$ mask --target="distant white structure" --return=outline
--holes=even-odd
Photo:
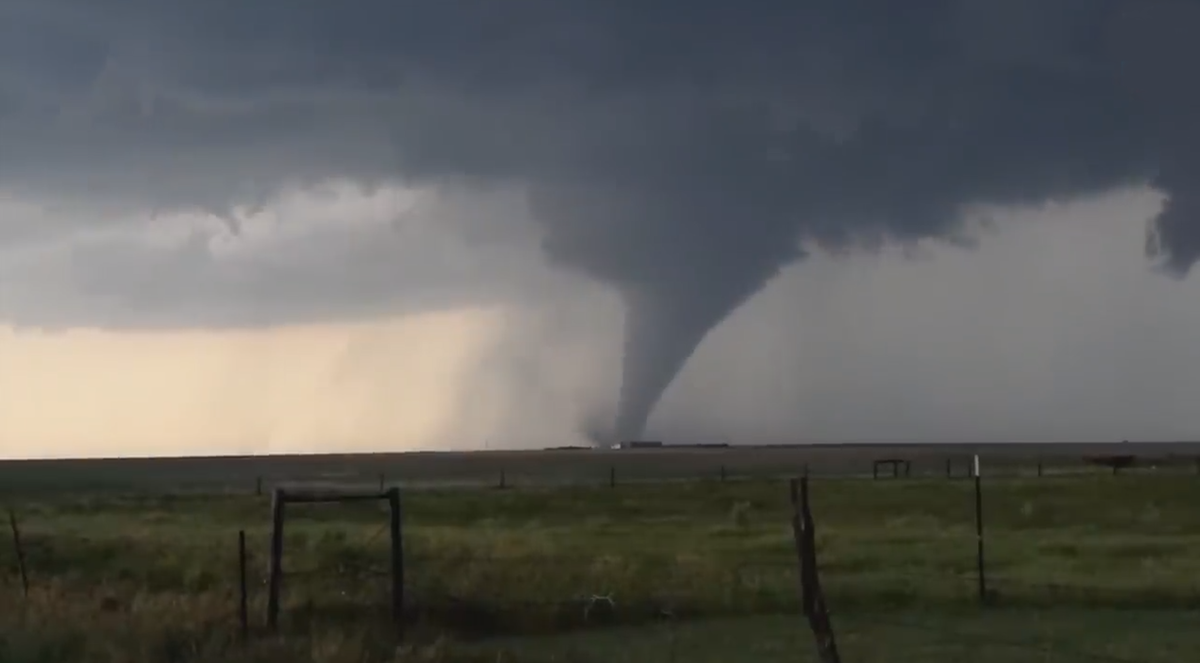
[[[665,445],[660,441],[623,441],[614,445],[613,449],[632,449],[655,448],[661,448]]]

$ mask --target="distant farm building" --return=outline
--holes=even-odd
[[[638,449],[661,448],[665,445],[660,441],[623,441],[625,442],[620,442],[614,447],[617,449]]]
[[[660,441],[628,441],[616,444],[613,448],[618,449],[694,449],[721,448],[726,448],[730,446],[728,443],[676,443],[666,444]]]

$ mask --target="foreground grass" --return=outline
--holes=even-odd
[[[239,642],[236,626],[236,532],[245,529],[251,546],[251,621],[261,630],[269,500],[237,495],[43,495],[11,503],[22,524],[31,591],[22,601],[12,549],[1,548],[0,661],[284,661],[495,660],[498,649],[514,660],[783,660],[811,654],[811,638],[795,614],[798,602],[785,487],[777,482],[700,482],[591,488],[408,492],[404,498],[410,641],[422,650],[396,652],[388,615],[386,516],[381,505],[304,506],[289,511],[285,551],[285,606],[282,636],[255,633],[248,645]],[[970,481],[815,481],[812,490],[824,583],[849,660],[961,660],[982,635],[1033,642],[1042,660],[1071,660],[1066,652],[1139,650],[1135,660],[1178,660],[1178,647],[1199,645],[1182,614],[1200,603],[1200,481],[1195,476],[1132,474],[1114,477],[997,480],[985,486],[990,599],[999,607],[982,614],[977,609],[973,493]],[[611,595],[615,608],[590,598]],[[1027,660],[1028,655],[978,660]]]
[[[1197,615],[1181,612],[1067,609],[1018,611],[997,609],[987,611],[973,610],[958,613],[852,614],[836,619],[839,651],[846,662],[901,663],[916,661],[923,663],[1010,663],[1017,661],[1060,663],[1087,661],[1134,661],[1152,663],[1188,660],[1200,646],[1200,637],[1191,626]],[[597,631],[581,635],[512,639],[497,643],[511,651],[521,651],[540,661],[630,663],[645,661],[686,661],[690,663],[720,663],[743,660],[758,663],[817,662],[812,636],[795,616],[763,616]],[[494,649],[479,647],[467,650],[481,655]]]

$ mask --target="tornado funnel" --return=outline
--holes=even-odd
[[[617,441],[636,440],[643,436],[650,416],[666,390],[712,329],[761,288],[777,270],[773,268],[767,273],[757,269],[735,280],[724,280],[717,289],[711,281],[698,281],[691,287],[648,287],[623,291],[625,305],[623,373],[614,433]]]

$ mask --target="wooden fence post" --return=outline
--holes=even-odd
[[[277,630],[280,605],[280,597],[282,574],[282,558],[284,537],[285,495],[282,489],[277,488],[273,491],[272,510],[272,527],[269,563],[269,578],[267,612],[267,628],[273,631]]]
[[[723,463],[720,467],[720,480],[723,484],[726,480],[726,468]]]
[[[981,603],[986,603],[987,597],[987,589],[985,565],[985,544],[981,476],[979,458],[976,454],[974,461],[974,475],[975,511],[977,542],[977,560],[978,590]]]
[[[255,492],[255,496],[262,496],[262,491],[263,483],[261,475],[256,477]]]
[[[20,534],[20,530],[15,513],[11,508],[8,512],[15,554],[17,559],[20,577],[22,584],[23,597],[28,599],[29,589],[29,583],[25,556]]]
[[[792,479],[789,486],[792,509],[792,527],[800,571],[800,590],[802,606],[816,640],[818,660],[822,663],[841,663],[824,596],[820,584],[816,555],[815,528],[808,500],[808,478],[800,479]]]
[[[505,471],[501,468],[498,487],[500,489],[504,489],[507,487],[506,480],[506,476]]]
[[[238,561],[239,583],[239,617],[240,635],[243,642],[247,642],[249,631],[248,602],[247,571],[247,561],[246,538],[245,530],[240,530],[238,534]]]
[[[609,478],[610,488],[616,488],[617,484],[616,473],[615,466],[610,466],[610,476]]]
[[[389,531],[391,546],[392,584],[392,606],[393,618],[397,631],[398,638],[402,640],[404,636],[404,621],[405,575],[403,547],[402,520],[402,508],[399,487],[394,487],[385,492],[390,509]]]

